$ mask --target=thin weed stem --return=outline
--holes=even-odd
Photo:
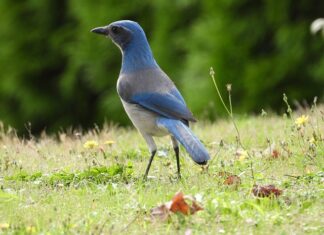
[[[212,67],[210,69],[210,75],[214,84],[216,90],[219,97],[224,108],[228,114],[232,122],[237,134],[237,140],[240,146],[243,150],[245,150],[251,160],[251,157],[248,151],[246,151],[246,149],[241,140],[240,132],[239,131],[238,127],[234,118],[232,106],[231,95],[231,85],[229,84],[227,84],[228,97],[229,101],[229,109],[227,106],[224,101],[217,84],[215,78],[215,73]],[[251,174],[254,181],[254,176],[253,165],[252,160],[250,164]]]
[[[290,117],[291,120],[292,118],[292,110],[290,104],[289,104],[287,95],[284,93],[283,96],[283,100],[285,103],[287,107],[287,111],[285,112],[287,112],[289,117]]]
[[[210,69],[210,74],[212,78],[213,82],[219,97],[223,105],[223,106],[227,112],[230,117],[232,117],[232,115],[233,117],[232,112],[230,112],[225,103],[219,90],[214,76],[215,74],[215,73],[212,67]]]
[[[224,101],[222,96],[220,92],[217,84],[215,78],[215,73],[212,67],[210,69],[210,75],[212,79],[216,90],[219,97],[221,101],[223,106],[228,114],[233,124],[237,134],[239,144],[245,151],[245,148],[242,143],[239,130],[237,126],[236,121],[235,121],[232,109],[232,105],[230,89],[231,89],[229,84],[228,86],[229,98],[229,102],[230,108],[228,108]]]
[[[233,116],[232,104],[231,97],[231,91],[229,88],[228,90],[229,102],[231,115]]]

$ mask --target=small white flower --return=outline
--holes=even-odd
[[[312,34],[316,34],[317,32],[322,31],[323,37],[324,35],[324,18],[319,18],[315,20],[314,20],[311,25],[310,29]]]
[[[194,196],[197,202],[198,201],[200,203],[202,203],[203,195],[199,193]]]
[[[167,151],[163,150],[159,150],[158,152],[157,150],[157,156],[160,157],[167,157]]]
[[[33,182],[36,186],[37,185],[41,184],[41,181],[40,180],[36,180]]]
[[[219,204],[217,200],[215,199],[213,199],[212,202],[216,208],[220,205]]]

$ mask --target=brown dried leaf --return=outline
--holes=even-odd
[[[195,213],[200,210],[204,210],[203,209],[192,196],[185,195],[181,192],[177,192],[174,196],[171,201],[154,208],[150,211],[151,218],[154,220],[159,220],[164,221],[168,219],[171,214],[171,212],[175,213],[179,212],[185,215],[191,215]],[[192,201],[188,205],[187,201]]]
[[[264,186],[254,185],[252,191],[255,196],[260,197],[273,197],[273,196],[277,197],[281,195],[282,194],[282,190],[278,189],[273,185],[268,185]]]
[[[270,146],[263,151],[263,155],[267,156],[272,159],[276,159],[280,157],[280,153],[276,147],[275,143],[272,143],[274,144],[270,144],[272,145]]]
[[[192,202],[192,204],[190,208],[190,214],[193,214],[197,212],[198,211],[203,210],[203,207],[198,204],[194,199]]]
[[[241,184],[241,180],[239,176],[235,175],[231,175],[229,176],[225,179],[225,180],[223,184],[226,185],[233,185],[237,186]]]
[[[280,154],[278,150],[275,149],[272,151],[272,155],[271,153],[272,158],[276,159],[279,158]]]
[[[184,198],[184,196],[182,192],[178,192],[172,199],[171,208],[170,206],[170,211],[175,212],[173,213],[179,212],[184,213],[182,214],[188,215],[190,211],[190,207],[189,206],[186,202]]]
[[[185,215],[193,214],[200,210],[204,210],[203,209],[193,197],[186,195],[185,195],[181,192],[177,192],[179,193],[176,193],[171,202],[170,211],[175,212],[173,213],[179,212]],[[188,201],[192,202],[188,204],[187,200]]]

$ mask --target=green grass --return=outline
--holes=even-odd
[[[153,162],[148,181],[143,183],[142,178],[149,158],[149,154],[145,143],[136,130],[107,126],[101,130],[95,129],[88,133],[81,134],[74,132],[61,133],[56,136],[43,135],[39,138],[28,140],[17,138],[13,130],[0,130],[0,234],[23,234],[28,233],[59,234],[183,234],[189,230],[195,234],[324,234],[324,195],[323,191],[324,175],[323,169],[324,155],[324,106],[315,109],[292,114],[292,118],[272,115],[240,117],[236,120],[242,143],[248,152],[247,156],[237,155],[240,149],[235,129],[230,121],[222,120],[215,123],[201,122],[193,126],[194,132],[203,140],[212,157],[208,168],[203,169],[193,163],[181,148],[181,162],[182,180],[176,179],[176,162],[169,138],[161,138],[157,139],[160,152]],[[190,216],[173,214],[168,221],[160,222],[150,220],[150,209],[170,200],[174,194],[180,190],[187,194],[201,197],[204,210]],[[273,184],[284,192],[277,198],[257,198],[250,192],[254,184],[262,185]],[[238,187],[224,185],[224,177],[219,173],[224,171],[238,175],[242,182]],[[302,128],[296,128],[295,119],[302,114],[309,115],[309,120]],[[96,140],[100,145],[89,150],[82,147],[87,140]],[[279,152],[279,158],[273,158],[269,146]],[[108,140],[114,140],[115,144],[109,145],[103,144]]]

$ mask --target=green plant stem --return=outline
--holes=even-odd
[[[251,158],[250,154],[249,153],[246,149],[241,140],[240,133],[236,123],[234,117],[232,109],[231,94],[229,89],[228,93],[229,91],[229,101],[230,109],[228,108],[223,99],[216,82],[214,75],[214,71],[212,67],[210,69],[210,76],[211,76],[216,90],[219,97],[221,101],[223,106],[227,112],[235,128],[237,135],[238,142],[241,148],[246,151],[249,158]],[[253,180],[255,180],[252,161],[250,164],[251,175]]]
[[[235,122],[232,110],[232,105],[230,92],[229,95],[230,111],[227,107],[224,101],[220,92],[214,76],[214,72],[212,68],[211,69],[210,74],[212,78],[215,88],[221,101],[223,106],[227,112],[230,117],[233,124],[237,133],[239,143],[242,148],[245,149],[241,141],[240,135],[236,122]]]
[[[219,97],[221,101],[223,106],[227,112],[230,117],[232,118],[233,115],[232,114],[227,107],[223,99],[219,90],[215,79],[214,76],[212,68],[211,67],[211,72],[210,74],[212,78],[213,82]]]
[[[232,104],[231,97],[231,93],[232,92],[228,91],[229,95],[229,99],[230,111],[231,115],[233,116]]]

